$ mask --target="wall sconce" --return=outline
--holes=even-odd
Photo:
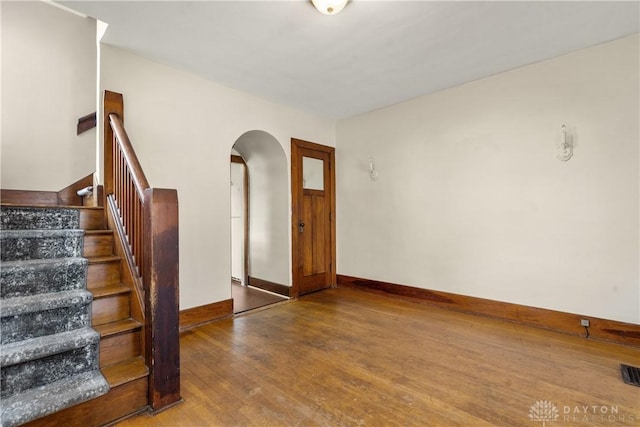
[[[557,156],[558,159],[564,162],[568,161],[573,155],[573,150],[574,146],[573,141],[573,135],[568,131],[567,127],[563,124],[561,128],[562,134],[562,138],[561,142],[559,146],[559,152]]]
[[[379,174],[375,167],[374,161],[372,157],[370,157],[369,160],[369,174],[370,178],[372,181],[376,181],[379,175]]]

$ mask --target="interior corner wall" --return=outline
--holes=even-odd
[[[639,209],[640,103],[639,38],[638,34],[442,91],[337,123],[337,210],[338,273],[365,278],[633,323],[640,323],[640,250]],[[564,123],[575,141],[574,157],[565,163],[557,159]],[[380,177],[373,182],[368,175],[368,157],[373,157]]]
[[[76,136],[77,119],[93,112],[96,107],[96,46],[95,41],[96,23],[94,19],[80,17],[39,1],[20,2],[0,2],[2,10],[1,19],[2,69],[1,120],[2,124],[0,148],[2,153],[0,186],[5,189],[57,191],[95,171],[95,129]]]
[[[235,141],[247,131],[261,130],[273,136],[281,145],[286,156],[287,182],[290,174],[290,137],[302,138],[335,147],[335,122],[272,103],[240,91],[230,89],[187,72],[151,61],[118,48],[102,44],[101,49],[101,92],[105,89],[124,94],[125,122],[127,131],[149,181],[153,187],[177,189],[179,202],[180,286],[180,310],[231,298],[230,151]],[[288,276],[290,280],[291,265],[290,227],[288,227]],[[287,191],[287,207],[292,203]],[[286,224],[290,224],[290,218],[285,218]]]

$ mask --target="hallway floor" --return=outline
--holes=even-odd
[[[233,300],[234,314],[240,313],[257,308],[287,300],[287,298],[252,287],[247,286],[243,286],[236,282],[232,282],[232,296]]]

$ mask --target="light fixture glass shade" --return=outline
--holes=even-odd
[[[311,0],[316,9],[322,13],[326,15],[333,15],[339,13],[345,6],[348,0]]]

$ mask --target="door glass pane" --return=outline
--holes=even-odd
[[[315,158],[303,157],[303,188],[313,190],[324,190],[324,175],[323,177],[324,167],[323,160],[317,159]]]

